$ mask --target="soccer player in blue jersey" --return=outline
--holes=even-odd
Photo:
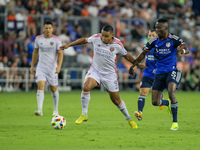
[[[134,73],[133,68],[142,60],[143,60],[146,54],[154,47],[155,47],[154,51],[153,52],[157,62],[156,63],[155,77],[152,89],[152,103],[154,106],[163,105],[171,105],[171,111],[172,112],[173,120],[172,125],[170,129],[175,130],[179,129],[177,119],[178,108],[178,104],[177,100],[175,96],[175,92],[177,87],[180,82],[182,76],[180,71],[176,68],[177,62],[176,57],[178,51],[182,54],[187,54],[190,52],[189,51],[182,39],[177,36],[170,33],[169,34],[168,27],[168,23],[166,19],[158,19],[155,26],[157,35],[148,41],[147,44],[143,47],[143,51],[137,58],[129,70],[129,72],[133,77]],[[162,92],[167,86],[170,101],[171,99],[171,104],[170,103],[169,101],[165,101],[161,100],[160,99]],[[181,47],[178,50],[177,47]]]
[[[153,52],[155,48],[152,48],[146,55],[145,64],[146,62],[147,69],[146,67],[143,71],[143,74],[140,85],[140,94],[138,98],[138,111],[135,111],[134,114],[140,122],[140,120],[142,120],[143,109],[145,104],[145,100],[146,96],[149,92],[153,84],[153,83],[155,76],[154,72],[156,67],[155,65],[156,61],[154,57],[154,56]],[[153,29],[148,31],[148,39],[149,40],[157,35],[155,30]],[[159,104],[159,108],[162,110],[164,106],[165,105],[160,106]],[[163,99],[163,95],[161,95],[161,99]]]

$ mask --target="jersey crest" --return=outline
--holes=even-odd
[[[168,48],[171,46],[170,42],[167,42],[166,44],[166,48],[167,46]]]
[[[113,52],[114,51],[114,47],[110,47],[110,51]]]
[[[53,45],[54,43],[55,42],[50,42],[50,45]]]

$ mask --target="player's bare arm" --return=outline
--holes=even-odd
[[[87,38],[82,38],[80,39],[79,39],[69,44],[62,45],[60,48],[62,50],[66,49],[71,46],[81,45],[86,44],[88,43],[86,39]]]
[[[58,52],[58,65],[56,69],[56,73],[60,73],[61,68],[63,60],[63,51],[61,50],[59,51]]]
[[[34,49],[32,57],[31,67],[30,72],[31,74],[35,75],[34,65],[36,64],[39,50],[38,49]]]
[[[147,52],[146,51],[143,51],[143,53],[142,51],[133,63],[133,64],[129,69],[129,74],[133,76],[134,76],[134,72],[133,68],[137,65],[138,65],[138,63],[142,61],[144,59]]]
[[[128,54],[124,56],[125,59],[133,64],[135,60],[132,56],[132,55],[128,53]],[[146,68],[146,65],[141,64],[137,64],[138,68],[142,69]]]
[[[189,54],[189,51],[185,44],[184,44],[180,46],[179,46],[178,50],[182,53],[180,54]]]

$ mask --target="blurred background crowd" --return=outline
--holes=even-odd
[[[147,34],[149,29],[153,29],[157,19],[161,17],[167,18],[169,22],[169,31],[181,37],[185,42],[190,50],[190,54],[186,56],[181,56],[178,53],[178,67],[183,73],[182,83],[180,89],[183,90],[200,90],[200,1],[196,0],[1,0],[0,3],[0,86],[3,88],[7,87],[4,91],[25,90],[26,82],[19,82],[28,77],[31,80],[35,78],[19,68],[29,68],[34,48],[34,41],[36,36],[42,33],[43,23],[47,20],[52,21],[54,26],[54,34],[59,36],[63,44],[72,42],[82,37],[87,37],[93,34],[100,32],[102,27],[106,24],[111,24],[115,30],[115,36],[120,39],[129,53],[136,57],[142,50],[143,45],[147,42]],[[64,55],[63,68],[89,68],[92,61],[93,51],[92,47],[89,45],[71,47],[64,51]],[[131,64],[126,61],[121,57],[118,57],[116,64],[118,68],[118,72],[123,78],[123,89],[131,89],[138,90],[140,80],[134,83],[128,83],[131,79],[127,71]],[[9,82],[9,85],[6,85],[5,79],[19,81],[17,82]],[[36,89],[35,84],[29,83],[29,89]],[[138,70],[137,77],[140,78],[142,74],[142,70]],[[69,78],[76,78],[76,73],[72,72]],[[4,69],[8,67],[10,68],[9,74]],[[62,71],[58,78],[63,79]]]

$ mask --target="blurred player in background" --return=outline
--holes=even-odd
[[[134,58],[129,54],[127,52],[119,39],[115,38],[114,35],[112,26],[108,25],[107,25],[102,28],[101,34],[96,34],[88,38],[82,38],[73,42],[72,43],[61,46],[60,48],[64,50],[71,46],[80,45],[89,43],[93,43],[94,53],[93,61],[89,70],[87,74],[86,75],[81,95],[82,113],[80,117],[76,120],[75,124],[80,124],[84,121],[88,121],[88,107],[90,99],[90,91],[94,88],[98,86],[99,86],[101,82],[106,89],[109,94],[112,101],[118,108],[123,114],[125,118],[133,130],[138,128],[136,123],[132,120],[130,115],[129,114],[124,101],[120,99],[119,92],[119,87],[117,78],[116,67],[115,62],[117,58],[117,54],[121,54],[127,60],[132,63],[134,62]]]
[[[138,120],[142,120],[143,109],[145,104],[145,100],[146,96],[149,92],[153,84],[153,83],[155,76],[154,72],[156,68],[156,64],[155,66],[156,61],[154,57],[154,56],[153,52],[155,48],[153,48],[146,54],[146,58],[144,63],[146,64],[147,68],[146,67],[143,71],[143,74],[140,85],[140,94],[138,98],[138,111],[135,111],[134,114],[138,119]],[[153,29],[148,31],[148,40],[149,40],[155,36],[157,35],[155,30]],[[165,105],[160,106],[159,104],[159,108],[162,110],[164,106]],[[161,100],[163,99],[163,95],[161,95]]]
[[[190,52],[189,51],[182,39],[181,39],[177,36],[169,33],[168,28],[168,23],[166,19],[158,19],[155,26],[157,35],[158,35],[149,40],[145,46],[144,45],[143,51],[137,58],[131,67],[130,66],[129,72],[132,76],[134,74],[134,70],[133,69],[140,61],[144,59],[146,54],[154,47],[155,47],[154,52],[154,56],[156,59],[156,64],[155,77],[152,90],[152,104],[155,106],[164,105],[168,106],[169,105],[171,105],[171,109],[173,120],[172,125],[170,129],[175,130],[179,129],[177,119],[178,108],[178,104],[177,100],[175,96],[175,92],[180,82],[182,74],[176,67],[177,63],[176,59],[177,55],[177,50],[183,54],[187,54]],[[169,101],[165,101],[160,99],[161,97],[162,91],[167,87],[169,98],[171,100],[171,104],[170,103],[170,101]],[[178,45],[181,48],[177,49]]]
[[[44,95],[45,83],[47,82],[49,85],[52,92],[53,104],[53,115],[58,115],[58,111],[59,93],[57,89],[58,81],[58,74],[60,71],[63,60],[63,51],[59,48],[62,44],[60,39],[56,36],[52,34],[53,30],[53,26],[51,21],[46,21],[43,28],[44,34],[37,36],[35,40],[34,50],[32,58],[31,68],[30,70],[31,74],[35,74],[34,65],[36,64],[38,55],[39,53],[39,59],[36,71],[36,82],[38,87],[37,94],[37,101],[38,109],[39,110],[35,111],[35,115],[42,116],[43,114],[42,110],[43,108]],[[57,62],[57,56],[58,58],[58,65]]]

